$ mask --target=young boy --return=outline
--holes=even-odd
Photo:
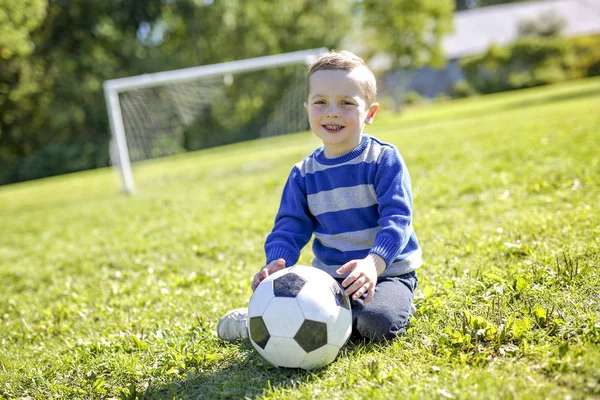
[[[375,101],[377,80],[361,58],[347,51],[326,53],[312,65],[308,73],[306,109],[312,132],[322,140],[323,146],[294,166],[285,185],[274,226],[265,243],[266,265],[253,277],[252,290],[270,274],[297,263],[301,250],[315,234],[313,249],[314,254],[313,267],[326,271],[340,282],[350,297],[353,315],[353,334],[372,340],[390,339],[403,332],[408,322],[417,281],[415,270],[421,266],[421,251],[412,224],[412,203],[411,184],[407,169],[396,147],[363,134],[364,126],[372,123],[380,106]],[[226,314],[219,322],[217,330],[220,337],[225,340],[248,337],[246,326],[247,309],[236,309]]]

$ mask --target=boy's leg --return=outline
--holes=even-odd
[[[248,308],[239,308],[230,311],[223,316],[218,322],[217,329],[218,336],[223,340],[232,341],[238,339],[247,339],[249,336],[247,326],[248,312]]]
[[[365,305],[363,301],[364,297],[356,301],[351,301],[353,317],[353,329],[362,337],[373,340],[391,339],[396,336],[402,334],[408,325],[410,316],[413,312],[414,291],[418,282],[415,271],[401,276],[380,278],[375,289],[375,296],[369,304]]]

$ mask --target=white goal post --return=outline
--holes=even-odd
[[[111,162],[114,166],[118,166],[122,180],[124,192],[132,195],[135,190],[134,179],[131,165],[132,159],[128,145],[126,124],[124,121],[122,104],[120,96],[132,91],[142,89],[154,88],[164,85],[172,85],[176,83],[185,83],[189,86],[192,81],[208,78],[224,77],[225,81],[234,74],[301,63],[308,64],[313,62],[321,55],[329,50],[326,48],[313,49],[221,63],[129,77],[109,80],[105,81],[103,85],[111,132]],[[178,113],[184,115],[186,110],[179,106]],[[177,96],[189,96],[186,92]],[[186,108],[195,108],[194,103]],[[132,112],[139,112],[136,107]],[[197,90],[202,91],[204,87]],[[189,119],[193,117],[182,117]],[[211,89],[207,86],[207,90]]]

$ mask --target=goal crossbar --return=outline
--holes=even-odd
[[[117,152],[118,162],[125,193],[134,194],[134,184],[123,119],[120,106],[119,93],[135,89],[155,87],[167,83],[183,82],[205,77],[227,74],[247,72],[264,68],[283,66],[289,64],[303,62],[310,63],[329,50],[326,48],[312,49],[286,53],[200,66],[115,79],[105,81],[103,85],[112,137]]]

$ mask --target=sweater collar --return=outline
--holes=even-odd
[[[344,155],[334,158],[329,158],[325,157],[324,152],[324,147],[319,148],[315,157],[316,161],[322,164],[327,165],[334,165],[343,163],[351,160],[360,155],[366,148],[368,144],[370,136],[363,134],[361,141],[358,146],[348,153]]]

